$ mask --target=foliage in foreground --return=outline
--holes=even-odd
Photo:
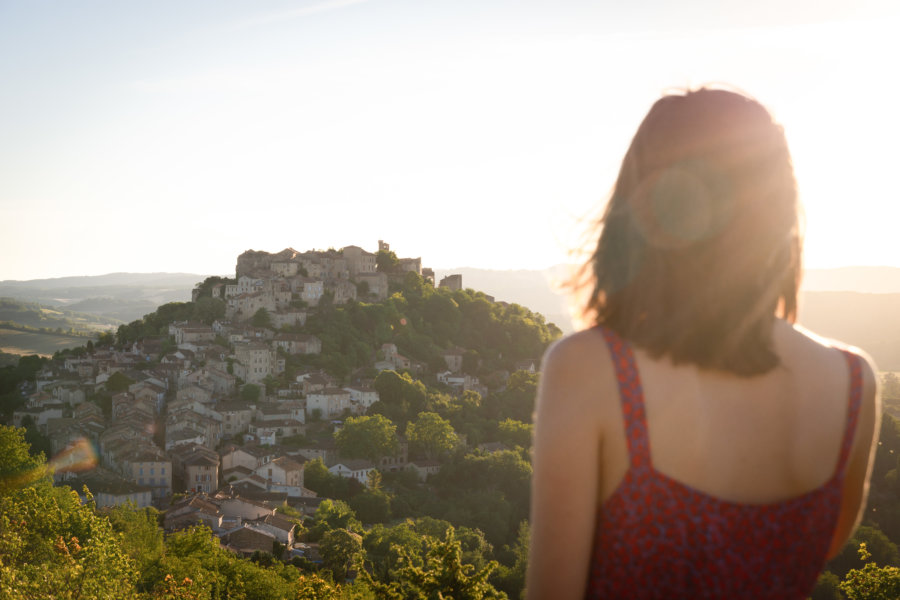
[[[110,510],[97,510],[89,493],[85,504],[72,489],[52,486],[44,456],[31,456],[23,430],[0,425],[0,597],[12,600],[28,600],[40,598],[113,600],[130,598],[211,600],[230,599],[335,598],[362,599],[383,597],[379,590],[403,590],[402,598],[431,598],[439,591],[454,591],[452,597],[461,599],[506,598],[487,581],[497,564],[490,561],[477,567],[465,560],[466,550],[449,523],[439,538],[415,532],[408,547],[374,544],[375,554],[364,551],[364,531],[346,503],[325,501],[318,518],[324,564],[319,568],[307,563],[304,570],[266,555],[255,561],[243,559],[221,547],[217,538],[206,527],[194,527],[162,538],[155,510],[121,506]],[[395,570],[384,570],[382,560],[393,551],[403,557]],[[367,571],[378,568],[382,576],[372,578]],[[383,540],[383,527],[376,534]]]
[[[839,587],[846,595],[849,600],[892,600],[900,597],[900,568],[892,566],[879,567],[874,561],[870,561],[871,555],[868,551],[866,544],[861,543],[858,550],[859,558],[867,564],[861,569],[852,569],[847,575],[844,581],[840,583]]]

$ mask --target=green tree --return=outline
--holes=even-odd
[[[844,596],[840,591],[840,579],[833,573],[829,571],[824,571],[818,578],[809,600],[844,600]]]
[[[330,473],[320,457],[308,462],[304,466],[304,485],[311,490],[323,497],[338,499],[345,499],[349,497],[348,488],[346,484],[348,479]]]
[[[193,318],[210,326],[215,320],[225,317],[226,305],[221,298],[201,297],[194,303],[194,311]]]
[[[864,525],[859,527],[838,555],[833,560],[829,562],[827,568],[842,579],[851,569],[862,569],[865,561],[860,558],[859,546],[865,545],[867,549],[866,553],[872,561],[885,566],[900,566],[900,554],[896,545],[879,529],[870,525]]]
[[[0,597],[13,600],[49,597],[114,599],[134,597],[137,572],[133,560],[121,549],[119,536],[112,529],[108,520],[96,514],[90,496],[87,503],[82,503],[77,494],[68,488],[52,486],[42,457],[30,457],[22,430],[0,426],[0,550]]]
[[[479,354],[476,350],[469,349],[464,352],[462,363],[462,371],[467,374],[474,375],[478,374],[480,367],[481,360]]]
[[[364,536],[363,543],[370,572],[376,580],[388,584],[404,556],[418,557],[422,548],[424,537],[412,528],[410,521],[389,527],[379,523],[372,526]]]
[[[243,401],[250,403],[256,402],[259,400],[261,393],[261,387],[255,384],[245,384],[240,391],[240,396]]]
[[[259,308],[250,320],[253,327],[273,329],[270,313],[266,308]]]
[[[103,347],[109,347],[115,345],[115,334],[111,332],[102,332],[98,333],[97,342],[96,346]]]
[[[352,497],[350,501],[350,506],[359,518],[364,524],[381,523],[387,522],[390,518],[391,496],[382,490],[366,489],[363,492]]]
[[[209,276],[202,282],[196,286],[198,302],[205,298],[212,298],[212,288],[218,284],[224,285],[237,283],[237,279],[218,276]]]
[[[397,256],[393,251],[379,250],[376,255],[376,271],[384,273],[394,273],[399,272],[399,260]]]
[[[164,543],[162,530],[159,526],[159,513],[154,507],[137,508],[132,502],[109,509],[106,515],[114,530],[122,536],[122,548],[136,564],[141,577],[138,588],[144,591],[150,591],[159,575],[157,565],[164,555]]]
[[[335,433],[334,438],[341,455],[350,458],[363,458],[376,462],[382,457],[394,455],[398,449],[398,443],[396,435],[396,427],[389,419],[382,415],[371,415],[373,416],[350,417],[346,420],[342,428]]]
[[[881,375],[882,389],[882,394],[883,398],[888,399],[900,400],[900,378],[895,372],[886,372]]]
[[[327,532],[336,529],[345,529],[359,534],[364,531],[362,525],[349,505],[345,502],[338,500],[325,499],[319,505],[314,515],[314,524],[307,537],[311,541],[321,540]]]
[[[120,372],[116,372],[111,375],[106,382],[106,390],[111,394],[117,394],[128,390],[129,387],[136,382]]]
[[[390,369],[379,373],[372,385],[379,395],[379,400],[369,408],[368,414],[382,414],[395,423],[404,423],[410,420],[417,414],[425,409],[428,397],[427,389],[421,381],[414,380],[407,374],[400,374]]]
[[[876,563],[870,560],[872,555],[867,551],[866,543],[861,543],[858,552],[860,560],[867,563],[862,569],[852,569],[839,586],[849,600],[895,600],[900,597],[900,568],[892,566],[878,567]]]
[[[422,313],[425,323],[435,343],[441,346],[446,345],[458,332],[462,317],[458,305],[448,293],[432,293],[424,302]]]
[[[498,430],[499,440],[510,447],[519,446],[525,448],[530,448],[532,441],[533,425],[508,418],[498,424]]]
[[[10,492],[39,480],[47,475],[44,457],[32,455],[29,450],[29,446],[25,439],[25,430],[21,428],[16,428],[0,425],[0,495]]]
[[[491,543],[500,546],[513,543],[520,522],[528,518],[530,498],[531,465],[527,458],[527,452],[521,449],[490,453],[472,453],[449,461],[433,479],[437,493],[447,501],[442,517],[452,522],[481,529]]]
[[[37,373],[47,364],[48,360],[45,358],[35,355],[28,355],[20,357],[17,368],[17,375],[20,381],[34,381]]]
[[[454,530],[450,528],[443,539],[425,538],[424,560],[417,557],[406,548],[398,549],[400,555],[397,566],[390,582],[386,583],[377,580],[365,571],[361,573],[378,597],[401,598],[452,598],[456,600],[477,600],[506,598],[505,594],[495,589],[488,581],[489,575],[498,567],[496,561],[492,561],[479,570],[461,560],[462,553],[460,543],[455,536]]]
[[[278,388],[281,383],[277,378],[269,374],[264,377],[262,382],[265,388],[267,394],[274,394]]]
[[[538,382],[538,374],[520,370],[512,373],[508,380],[506,390],[488,396],[484,401],[485,410],[489,416],[497,420],[509,418],[525,423],[531,423],[533,419],[534,405]]]
[[[485,416],[485,412],[482,406],[482,398],[477,392],[469,390],[463,392],[462,396],[452,396],[446,395],[432,396],[432,408],[450,421],[457,433],[465,435],[470,446],[479,444],[485,441],[492,441],[496,439],[495,435],[497,427],[496,421]]]
[[[319,545],[324,567],[332,572],[336,581],[344,581],[349,575],[350,571],[355,569],[362,553],[362,537],[357,533],[344,529],[333,529],[324,535]]]
[[[366,488],[370,490],[377,491],[382,489],[383,483],[383,475],[377,469],[373,469],[368,473],[367,477]]]
[[[412,448],[427,458],[432,459],[447,455],[455,448],[459,441],[451,423],[434,412],[424,412],[419,414],[415,421],[408,423],[406,429],[406,436]]]
[[[52,447],[50,439],[39,430],[31,415],[27,415],[22,421],[22,425],[25,430],[25,441],[29,444],[33,455],[49,458],[51,453]]]
[[[530,541],[530,528],[528,520],[523,520],[519,526],[515,544],[507,549],[512,561],[510,566],[501,565],[496,574],[496,578],[492,579],[495,586],[506,593],[510,598],[519,598],[524,596],[525,579]],[[838,580],[833,575],[836,585]]]
[[[166,553],[160,564],[159,572],[164,574],[154,588],[155,596],[164,595],[169,582],[181,582],[179,593],[184,592],[186,598],[219,599],[233,598],[271,600],[293,597],[297,591],[296,568],[273,560],[270,566],[265,566],[237,557],[219,546],[219,541],[207,527],[194,527],[169,535],[166,539]]]
[[[336,585],[314,573],[306,573],[301,575],[298,581],[298,586],[296,600],[315,600],[330,599],[342,597],[340,585]]]

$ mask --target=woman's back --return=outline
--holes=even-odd
[[[870,447],[876,426],[875,385],[871,368],[856,356],[859,418],[847,436],[848,417],[853,415],[853,379],[846,354],[810,338],[779,319],[772,336],[782,365],[766,374],[748,378],[671,363],[668,359],[655,359],[623,342],[632,356],[612,354],[608,343],[611,332],[596,328],[576,334],[558,343],[545,358],[538,410],[536,436],[533,553],[566,549],[553,558],[541,557],[553,583],[546,589],[533,568],[529,575],[529,595],[537,597],[578,597],[588,592],[600,597],[624,597],[599,584],[627,584],[628,597],[704,597],[696,592],[654,587],[678,581],[693,586],[700,580],[682,579],[673,564],[717,551],[705,536],[713,531],[731,532],[723,547],[744,552],[719,566],[729,574],[724,583],[739,588],[748,574],[757,584],[776,573],[793,573],[801,589],[819,572],[826,556],[836,554],[851,533],[862,501]],[[620,382],[630,359],[637,377],[645,434],[627,428],[637,420],[635,399],[620,395]],[[673,537],[665,507],[678,504],[702,518]],[[763,563],[767,570],[760,574],[760,561],[779,560],[765,543],[789,538],[804,551],[787,552],[780,564]],[[646,472],[634,473],[634,443],[646,434]],[[702,575],[716,565],[682,565],[682,571]],[[551,528],[544,529],[537,514],[556,511]],[[843,440],[849,439],[846,466],[838,466]],[[731,521],[716,529],[703,516]],[[644,526],[662,546],[647,545]],[[755,567],[741,572],[733,566],[742,561]],[[685,539],[703,548],[679,547]],[[727,597],[710,586],[711,598]],[[658,476],[647,485],[647,471]],[[639,588],[628,577],[639,577]]]
[[[765,377],[749,380],[648,362],[646,372],[675,391],[673,399],[693,414],[687,418],[668,410],[673,405],[664,388],[657,389],[659,409],[654,411],[659,440],[675,445],[652,444],[643,379],[631,348],[614,331],[601,330],[612,356],[619,391],[628,464],[624,475],[604,501],[598,512],[587,596],[594,598],[743,598],[802,599],[808,595],[824,563],[841,511],[841,495],[862,397],[863,380],[861,358],[849,352],[838,353],[848,377],[839,406],[843,417],[837,455],[822,483],[806,488],[805,457],[783,461],[806,443],[792,441],[789,424],[767,428],[766,420],[793,420],[798,411],[782,407],[793,404],[791,397],[803,395],[809,381],[792,373],[767,381]],[[698,439],[683,444],[678,432],[698,430]],[[670,470],[666,473],[659,468],[655,456],[667,456]]]
[[[672,478],[716,497],[742,503],[774,502],[803,494],[824,484],[834,471],[846,418],[850,378],[845,358],[839,350],[821,344],[779,320],[775,323],[773,338],[782,365],[765,374],[749,378],[703,370],[689,364],[674,365],[666,358],[654,359],[639,349],[633,350],[641,382],[654,468]],[[605,445],[601,499],[608,498],[628,467],[628,459],[621,419],[604,419]],[[616,409],[616,395],[609,410]]]

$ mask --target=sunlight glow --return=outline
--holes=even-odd
[[[627,10],[615,15],[576,1],[518,13],[504,3],[478,4],[481,20],[472,18],[476,4],[460,3],[458,14],[412,4],[400,8],[373,1],[332,0],[264,14],[231,4],[215,15],[194,7],[193,20],[154,20],[151,28],[123,11],[89,26],[57,29],[23,7],[6,22],[21,22],[21,35],[0,24],[0,51],[45,35],[47,59],[0,66],[10,92],[0,99],[0,251],[5,257],[0,279],[149,271],[229,274],[236,255],[247,249],[313,248],[357,244],[373,251],[376,239],[386,239],[404,255],[421,256],[426,267],[543,268],[567,261],[567,251],[580,243],[584,216],[595,214],[606,198],[632,134],[651,103],[669,88],[731,82],[768,105],[786,129],[807,214],[808,265],[900,264],[900,247],[891,242],[897,219],[892,142],[900,137],[900,122],[892,104],[899,87],[887,69],[886,58],[900,55],[897,14],[886,9],[862,19],[821,20],[815,14],[840,14],[822,5],[768,24],[747,12],[748,26],[681,19],[638,28]]]

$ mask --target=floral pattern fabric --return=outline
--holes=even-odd
[[[851,375],[846,427],[836,468],[831,478],[817,489],[785,501],[766,504],[744,504],[723,500],[696,490],[655,470],[652,464],[641,383],[631,347],[613,331],[601,328],[612,356],[618,382],[631,465],[620,485],[599,511],[586,598],[627,599],[768,599],[801,600],[808,597],[824,564],[840,510],[842,485],[858,416],[862,390],[862,374],[859,356],[844,351]]]

